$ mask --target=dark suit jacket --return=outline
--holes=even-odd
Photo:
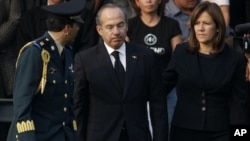
[[[43,37],[37,39],[25,49],[18,60],[14,86],[14,94],[13,98],[14,102],[14,115],[7,141],[25,140],[28,141],[76,141],[76,124],[73,111],[73,101],[72,97],[73,91],[73,51],[65,47],[65,66],[64,68],[58,51],[55,42],[48,33],[45,33]],[[41,55],[41,49],[44,49],[48,51],[50,55],[50,60],[47,69],[47,81],[43,95],[40,91],[36,93],[38,87],[42,76],[43,66]]]
[[[147,101],[150,101],[150,107],[153,130],[154,141],[166,141],[168,136],[167,111],[165,93],[162,89],[161,79],[159,70],[154,61],[154,53],[150,50],[145,48],[134,46],[130,44],[126,44],[126,78],[124,91],[121,91],[118,81],[116,77],[110,57],[103,43],[84,51],[82,51],[75,55],[75,64],[74,68],[75,72],[74,98],[76,107],[75,110],[78,126],[78,141],[117,141],[119,137],[124,122],[125,122],[130,141],[151,141],[151,137],[149,129],[149,124],[147,114]]]
[[[199,67],[198,53],[192,53],[187,50],[189,44],[183,43],[177,46],[174,52],[169,65],[163,75],[167,91],[169,91],[176,85],[178,99],[174,114],[173,116],[172,125],[183,128],[198,130],[212,131],[227,130],[230,124],[246,124],[246,101],[247,97],[246,88],[245,73],[246,61],[244,55],[227,46],[223,50],[223,51],[215,56],[217,62],[217,66],[209,66],[214,69],[215,67],[211,81],[208,82],[208,85],[205,85]],[[206,73],[203,69],[203,74],[206,75]]]

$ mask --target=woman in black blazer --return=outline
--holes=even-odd
[[[191,18],[191,30],[190,37],[188,42],[177,45],[170,62],[169,65],[163,74],[164,81],[167,91],[169,91],[176,86],[178,99],[174,115],[173,114],[172,126],[170,136],[170,141],[229,141],[229,129],[231,124],[247,124],[246,111],[246,101],[247,97],[245,76],[246,60],[243,53],[240,53],[233,49],[228,47],[224,42],[226,30],[225,21],[218,5],[208,2],[204,2],[196,7]]]

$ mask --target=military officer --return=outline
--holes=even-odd
[[[76,141],[76,133],[77,127],[74,119],[72,94],[73,92],[73,55],[72,48],[68,45],[73,42],[79,28],[79,23],[83,22],[78,14],[84,9],[85,0],[73,0],[68,2],[51,6],[46,6],[42,8],[49,13],[47,21],[48,31],[41,37],[30,43],[28,43],[21,49],[18,57],[14,87],[14,94],[13,98],[14,102],[14,115],[8,136],[7,141]]]

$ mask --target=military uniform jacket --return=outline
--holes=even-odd
[[[65,47],[65,66],[64,68],[55,43],[48,33],[45,33],[44,36],[38,39],[28,46],[21,54],[17,64],[14,87],[14,114],[13,121],[11,125],[7,141],[76,141],[76,125],[74,120],[72,95],[73,91],[73,68],[72,64],[73,58],[73,54],[71,50]],[[38,87],[41,79],[43,68],[43,62],[41,56],[41,49],[48,51],[50,56],[50,60],[47,67],[47,81],[43,95],[41,91],[37,92]]]

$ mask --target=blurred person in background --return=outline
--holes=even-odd
[[[22,12],[20,0],[0,0],[0,7],[1,5],[0,12],[0,98],[12,98],[13,92],[13,82],[15,70],[15,65],[18,49],[17,51],[16,44],[16,31],[21,15],[21,10]],[[0,121],[0,139],[1,141],[5,141],[10,123],[5,123]]]
[[[138,45],[152,49],[156,55],[158,65],[160,66],[161,72],[166,68],[171,57],[172,52],[177,44],[181,42],[181,31],[179,25],[177,21],[169,17],[164,16],[163,10],[165,8],[161,6],[164,4],[161,0],[132,0],[131,2],[138,16],[131,18],[128,22],[128,26],[127,41],[138,44]],[[168,112],[169,126],[171,122],[172,106],[170,104],[170,109],[168,106]],[[172,100],[170,103],[171,104]]]
[[[226,25],[227,29],[229,27],[230,19],[230,11],[229,13],[230,9],[230,1],[228,0],[201,0],[201,2],[207,1],[216,3],[217,4],[218,4],[222,12],[223,16],[225,20]]]
[[[179,23],[180,28],[182,33],[182,41],[186,41],[188,39],[190,30],[190,17],[194,8],[195,8],[198,3],[199,5],[200,0],[167,0],[169,1],[165,4],[165,8],[164,12],[165,16],[171,17],[172,18],[178,21]]]

